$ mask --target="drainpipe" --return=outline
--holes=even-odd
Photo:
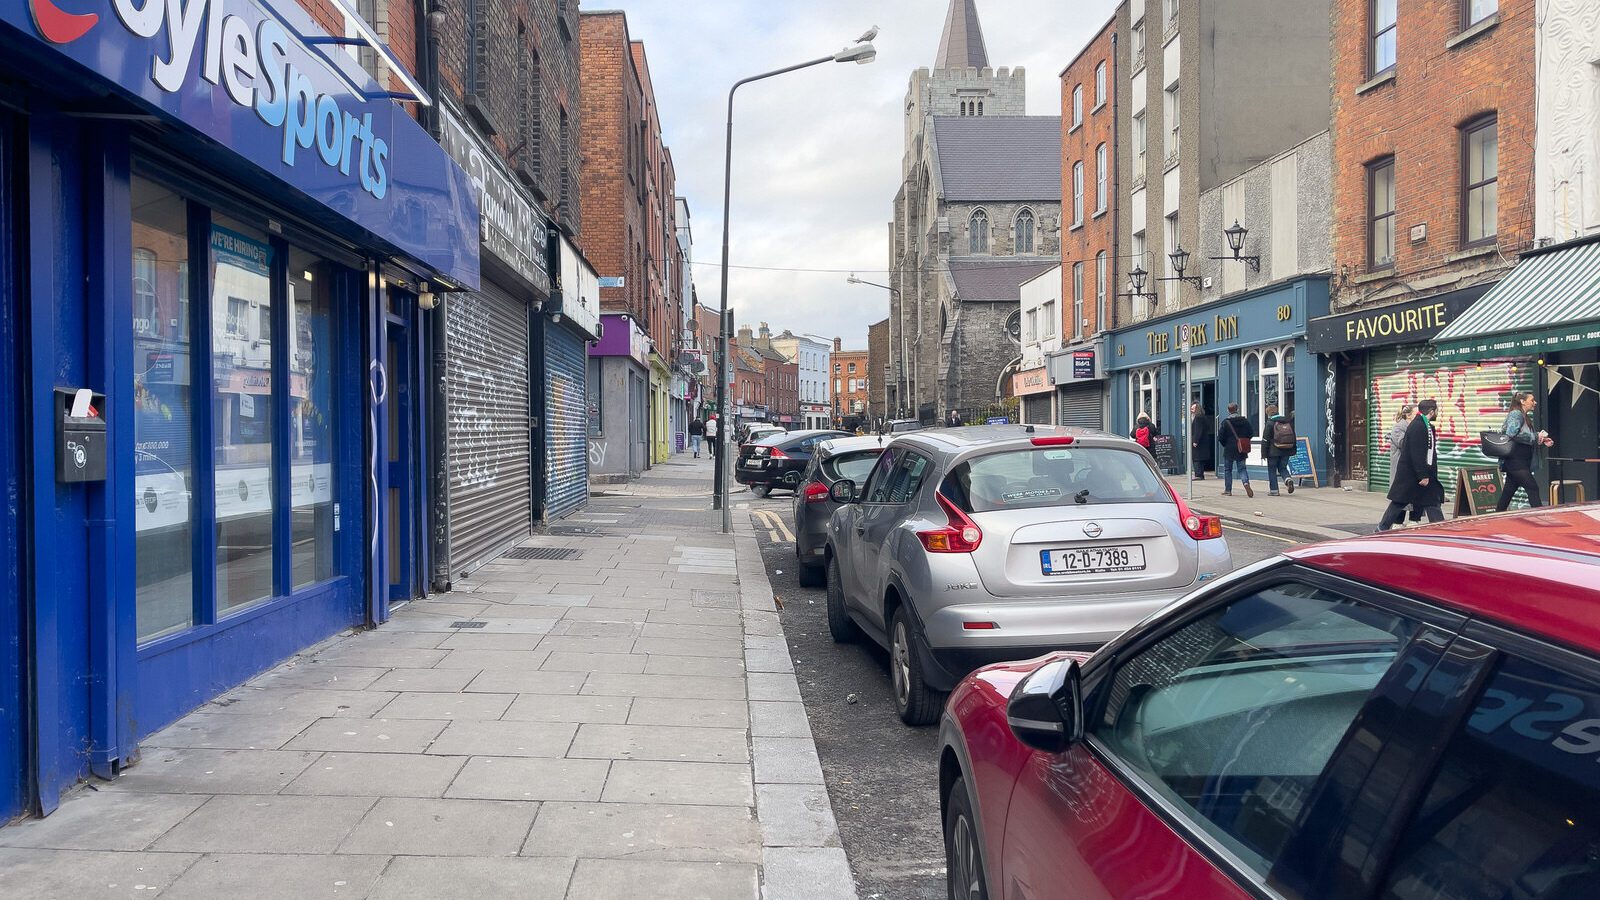
[[[430,96],[438,98],[440,94],[439,73],[440,35],[446,23],[446,13],[443,8],[443,0],[431,0],[416,5],[416,27],[423,52],[419,64],[418,79]],[[442,133],[441,115],[436,105],[420,107],[419,114],[421,124],[436,140]]]

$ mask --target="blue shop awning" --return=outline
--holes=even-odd
[[[1519,264],[1480,301],[1434,338],[1440,358],[1451,359],[1533,354],[1600,345],[1600,238],[1589,238],[1524,254]]]

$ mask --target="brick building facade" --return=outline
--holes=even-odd
[[[1110,299],[1116,292],[1117,259],[1115,225],[1117,210],[1117,117],[1115,56],[1116,18],[1108,21],[1061,74],[1061,94],[1063,231],[1061,240],[1063,309],[1061,334],[1065,341],[1088,337],[1111,327]]]
[[[889,359],[890,339],[889,319],[885,319],[868,326],[868,414],[874,422],[887,416],[889,411],[887,389],[892,369]]]

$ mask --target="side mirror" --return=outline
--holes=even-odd
[[[846,505],[855,503],[857,499],[855,481],[847,479],[843,479],[832,484],[829,491],[830,499],[837,504]]]
[[[1029,747],[1051,753],[1060,753],[1079,737],[1082,717],[1081,680],[1079,665],[1075,660],[1060,659],[1045,663],[1021,681],[1013,691],[1007,705],[1007,722],[1017,739]]]

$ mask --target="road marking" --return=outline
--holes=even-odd
[[[1222,524],[1224,528],[1278,541],[1291,545],[1303,543],[1299,540],[1286,538],[1268,533],[1243,528],[1225,523]]]
[[[764,509],[756,509],[751,512],[758,520],[762,526],[768,529],[771,539],[775,542],[783,541],[792,543],[795,539],[793,533],[788,529],[781,516],[777,511]]]

